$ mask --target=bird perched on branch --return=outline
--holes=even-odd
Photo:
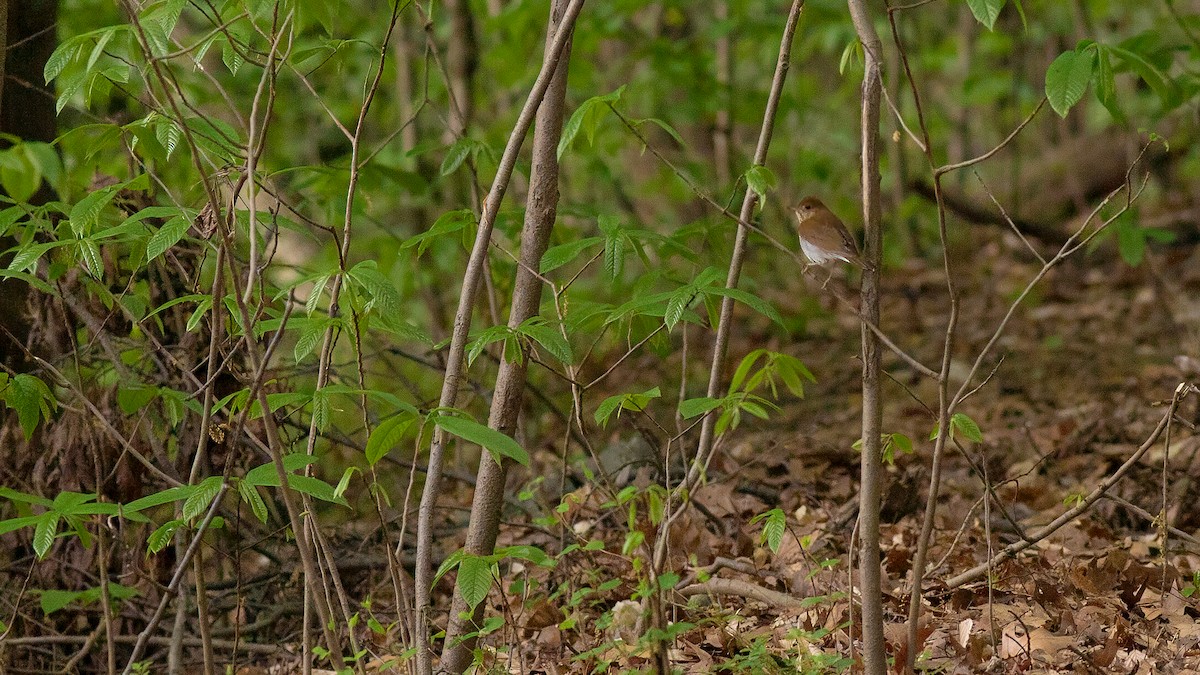
[[[804,198],[793,210],[797,220],[796,228],[802,251],[811,264],[824,265],[832,261],[839,260],[864,269],[868,267],[862,258],[855,240],[841,220],[817,198],[810,196]]]

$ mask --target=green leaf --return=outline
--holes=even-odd
[[[618,412],[618,418],[620,410],[628,410],[636,412],[642,411],[651,400],[661,397],[661,391],[658,386],[638,394],[620,394],[606,398],[597,409],[594,416],[595,421],[602,426],[606,426],[608,420],[614,412]]]
[[[61,245],[64,242],[48,242],[44,243],[24,245],[18,250],[9,264],[7,270],[15,272],[26,272],[32,269],[44,254],[48,251]]]
[[[594,137],[600,122],[610,105],[618,101],[626,88],[623,84],[620,88],[608,94],[593,97],[587,100],[576,109],[565,123],[557,150],[557,157],[560,161],[566,149],[570,147],[581,130],[585,130],[590,145],[594,145]]]
[[[1131,219],[1119,219],[1115,228],[1117,238],[1118,250],[1123,260],[1131,267],[1138,267],[1144,258],[1147,240],[1142,231]]]
[[[109,582],[108,587],[108,594],[111,599],[116,600],[125,600],[139,596],[140,592],[137,588],[126,586],[117,583]],[[97,600],[100,597],[99,588],[94,589]]]
[[[430,229],[406,240],[401,245],[401,249],[417,247],[417,257],[419,258],[429,246],[440,238],[462,231],[466,226],[475,222],[475,217],[472,211],[465,208],[448,212],[439,217]]]
[[[758,197],[758,205],[760,209],[765,206],[767,194],[775,188],[777,180],[773,172],[765,166],[759,165],[755,165],[748,170],[744,175],[747,185]]]
[[[181,517],[186,521],[199,517],[207,510],[221,489],[223,481],[222,476],[209,476],[198,484],[193,492],[185,502],[181,510]]]
[[[127,415],[132,415],[146,406],[157,396],[158,392],[157,388],[138,384],[134,386],[120,385],[117,392],[117,402],[122,411]]]
[[[175,216],[158,229],[151,237],[147,245],[147,264],[179,242],[186,233],[190,225],[190,221],[180,216]]]
[[[51,500],[32,494],[20,492],[6,487],[0,486],[0,497],[6,498],[12,501],[24,504],[30,504],[42,506],[48,508],[52,507],[53,503]]]
[[[93,536],[85,524],[86,521],[82,518],[76,517],[69,517],[64,513],[64,519],[66,523],[80,540],[80,544],[85,548],[91,548]],[[107,509],[107,513],[99,513],[95,515],[117,516],[117,505],[113,504],[105,504],[113,508]],[[89,508],[80,509],[82,515],[88,515]]]
[[[394,447],[402,440],[410,427],[417,419],[412,414],[402,413],[382,421],[373,431],[368,440],[365,450],[365,455],[369,465],[374,466]]]
[[[61,516],[55,511],[49,511],[41,515],[36,525],[33,540],[33,547],[38,559],[43,559],[49,550],[57,533],[58,525]]]
[[[185,327],[187,332],[191,332],[195,330],[206,313],[211,310],[213,303],[212,297],[206,295],[201,298],[197,304],[197,306],[189,317]]]
[[[982,433],[976,422],[964,413],[955,413],[951,418],[951,422],[952,436],[956,432],[971,441],[978,443],[983,441]]]
[[[851,63],[860,68],[864,65],[864,56],[861,40],[855,39],[847,43],[843,50],[839,60],[838,71],[839,75],[845,75]]]
[[[53,409],[57,407],[57,402],[47,385],[34,375],[18,374],[9,381],[9,387],[3,394],[6,404],[17,411],[19,423],[27,441],[31,436],[41,419],[49,419]]]
[[[723,400],[709,397],[699,397],[681,401],[678,407],[678,411],[681,417],[688,419],[704,414],[719,407],[723,404]]]
[[[274,412],[282,407],[307,404],[311,399],[311,394],[303,392],[279,392],[275,393],[267,394],[267,404],[270,412]],[[250,419],[257,419],[262,417],[262,410],[259,402],[256,400],[251,403],[249,415]]]
[[[181,520],[177,519],[166,522],[154,531],[147,539],[147,551],[152,554],[156,554],[162,551],[171,541],[175,532],[186,524]]]
[[[55,496],[53,501],[54,509],[63,515],[76,514],[81,512],[80,507],[93,501],[98,496],[94,493],[81,493],[69,491],[64,491]]]
[[[348,276],[356,282],[366,293],[368,299],[362,310],[366,312],[376,309],[385,313],[393,313],[401,310],[403,303],[400,293],[384,273],[379,270],[379,263],[372,261],[363,261],[349,270]]]
[[[493,563],[485,557],[468,554],[464,554],[459,564],[456,585],[463,598],[472,610],[486,598],[492,584],[492,571]]]
[[[1115,102],[1115,79],[1108,48],[1097,44],[1097,67],[1094,74],[1097,97],[1106,107],[1111,107]]]
[[[1181,100],[1181,91],[1177,83],[1169,78],[1156,66],[1141,54],[1122,46],[1111,46],[1107,48],[1115,55],[1121,58],[1124,64],[1132,70],[1156,93],[1165,109],[1171,109],[1178,105]],[[1122,44],[1134,44],[1131,40]]]
[[[881,443],[880,448],[882,460],[889,465],[894,465],[897,452],[904,454],[912,454],[912,440],[903,434],[897,433],[885,433],[881,435]],[[862,450],[862,440],[860,439],[855,444],[855,449]]]
[[[179,126],[169,119],[160,116],[156,118],[154,127],[156,138],[166,151],[166,157],[168,161],[182,139],[182,131]]]
[[[33,195],[41,184],[42,178],[40,167],[31,153],[23,143],[12,147],[0,153],[0,184],[11,199],[19,203],[27,202]]]
[[[741,403],[739,407],[743,410],[763,420],[769,419],[769,414],[766,408],[759,402],[754,402],[747,400]]]
[[[174,24],[165,17],[161,16],[161,12],[156,11],[158,7],[151,7],[142,19],[143,31],[150,55],[160,58],[164,56],[170,51],[170,34]]]
[[[519,331],[526,335],[560,362],[566,365],[573,363],[573,357],[571,348],[565,337],[557,330],[545,324],[545,320],[540,317],[534,317],[521,324]]]
[[[197,489],[197,485],[184,485],[165,489],[156,493],[138,499],[123,506],[124,512],[137,512],[164,504],[186,499],[192,495]]]
[[[388,332],[402,339],[423,344],[427,346],[433,344],[432,338],[419,328],[407,322],[401,312],[377,314],[375,315],[371,327]]]
[[[527,561],[541,567],[550,568],[557,566],[557,561],[542,549],[536,546],[528,545],[514,545],[495,549],[494,557],[500,559],[513,559]]]
[[[313,393],[312,402],[312,418],[315,424],[316,429],[322,433],[327,430],[330,419],[331,407],[328,391],[318,390]]]
[[[623,542],[621,552],[623,556],[629,556],[641,546],[645,540],[645,533],[640,530],[635,529],[627,532]]]
[[[348,466],[344,471],[342,477],[332,492],[335,497],[342,498],[348,488],[351,479],[355,473],[359,473],[360,469],[355,466]]]
[[[90,54],[85,67],[85,72],[91,71],[102,54],[107,43],[119,32],[123,32],[128,29],[126,26],[108,26],[97,31],[98,35],[97,41]]]
[[[777,324],[783,326],[783,319],[776,309],[767,302],[759,297],[740,289],[734,288],[723,288],[719,287],[712,289],[712,293],[723,296],[729,297],[748,306],[755,311],[767,317]]]
[[[314,477],[293,473],[288,473],[288,486],[299,492],[320,500],[349,507],[348,503],[344,498],[337,495],[335,487],[324,481]]]
[[[625,255],[625,246],[630,238],[621,224],[614,216],[602,215],[598,219],[598,224],[604,236],[604,269],[607,276],[611,281],[620,277],[623,267]]]
[[[93,278],[98,279],[102,278],[105,270],[98,246],[94,240],[90,238],[79,239],[77,244],[78,252],[80,257],[83,261],[86,270]]]
[[[513,356],[510,360],[515,361],[520,359],[520,354],[516,349],[515,332],[506,325],[488,327],[474,338],[467,346],[467,354],[468,366],[472,365],[488,346],[497,342],[505,342],[503,352],[506,357]]]
[[[25,216],[26,210],[20,206],[11,206],[0,211],[0,236],[8,235],[11,227]]]
[[[786,515],[782,509],[774,508],[751,519],[751,523],[762,522],[763,526],[761,537],[773,553],[779,553],[783,535],[786,529]]]
[[[322,341],[327,327],[333,321],[327,317],[318,319],[307,322],[296,343],[293,350],[293,356],[297,365],[304,361]]]
[[[1083,52],[1071,51],[1064,53],[1057,57],[1047,70],[1045,80],[1045,89],[1047,97],[1052,107],[1061,117],[1065,117],[1071,108],[1081,100],[1092,77],[1094,64],[1094,55],[1090,49]]]
[[[399,411],[405,411],[417,415],[417,409],[410,404],[405,402],[389,392],[373,389],[361,389],[344,385],[335,384],[324,387],[321,391],[330,395],[341,395],[349,397],[358,397],[365,395],[372,400],[383,402]]]
[[[83,592],[47,589],[39,591],[41,609],[45,615],[49,615],[66,607],[80,598]]]
[[[46,85],[60,75],[70,62],[78,56],[83,46],[80,39],[83,35],[65,42],[58,46],[47,60],[43,72]]]
[[[226,66],[232,75],[236,75],[241,66],[245,62],[239,51],[237,51],[227,39],[222,46],[222,61]]]
[[[461,548],[453,552],[444,559],[434,576],[434,582],[435,584],[448,572],[458,566],[466,554]]]
[[[447,415],[435,416],[434,423],[447,432],[472,443],[479,445],[490,452],[498,463],[501,457],[507,457],[524,466],[529,466],[529,455],[515,440],[499,431],[480,424],[467,418]]]
[[[668,331],[672,331],[677,324],[682,318],[685,312],[698,295],[697,289],[692,284],[681,288],[672,294],[666,308],[663,319]]]
[[[458,169],[470,154],[474,146],[474,142],[468,138],[463,137],[457,140],[451,145],[441,166],[440,173],[443,176],[449,175]]]
[[[678,145],[682,147],[686,147],[686,144],[680,134],[669,124],[663,120],[656,118],[646,118],[648,119],[639,120],[639,123],[649,122],[658,126],[675,140]]]
[[[730,387],[730,392],[735,392],[740,390],[750,371],[759,358],[768,354],[768,350],[760,348],[752,351],[743,358],[735,372],[731,380]]]
[[[273,462],[268,462],[252,469],[245,474],[243,480],[257,486],[270,487],[280,487],[278,475]],[[289,472],[298,470],[315,462],[317,457],[301,452],[285,455],[282,459],[285,470]]]
[[[1006,1],[1007,0],[967,0],[967,4],[975,18],[990,31],[994,29],[994,25]]]
[[[118,190],[124,184],[119,184],[97,190],[84,197],[71,208],[69,215],[70,224],[73,232],[80,237],[89,234],[97,222],[101,211],[110,203]]]
[[[42,515],[36,515],[34,516],[27,516],[9,519],[0,521],[0,535],[28,527],[37,525],[42,519]]]
[[[213,161],[221,161],[235,164],[244,162],[243,152],[245,142],[240,131],[229,123],[212,116],[185,117],[184,123],[191,131],[192,136],[201,150],[214,154]]]
[[[594,414],[595,421],[602,426],[606,426],[608,421],[612,414],[620,408],[624,395],[614,395],[606,398],[598,407]]]
[[[588,237],[549,248],[543,255],[539,269],[540,273],[545,274],[574,260],[585,250],[603,241],[601,237]]]
[[[804,398],[804,390],[802,378],[812,382],[816,382],[816,378],[801,360],[786,354],[776,353],[774,360],[776,371],[791,393],[798,398]]]
[[[255,486],[243,480],[237,482],[238,492],[243,502],[250,506],[252,512],[259,521],[265,524],[269,515],[264,501]]]
[[[88,80],[87,74],[81,70],[73,70],[70,75],[61,76],[58,80],[58,94],[55,109],[58,116],[68,103],[83,87]]]
[[[660,575],[657,580],[657,584],[660,590],[669,590],[675,587],[679,583],[681,576],[675,572],[667,572]]]

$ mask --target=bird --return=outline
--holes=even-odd
[[[811,264],[821,266],[832,261],[839,260],[863,269],[868,267],[862,258],[855,240],[841,220],[816,197],[808,196],[803,199],[792,209],[796,219],[796,229],[802,251]]]

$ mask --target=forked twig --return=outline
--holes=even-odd
[[[1013,557],[1044,539],[1091,508],[1094,503],[1102,497],[1133,467],[1157,441],[1164,431],[1182,400],[1190,393],[1200,392],[1195,386],[1187,383],[1180,383],[1176,388],[1174,396],[1167,411],[1149,436],[1123,464],[1074,506],[1061,514],[1048,524],[1028,534],[1027,538],[1010,544],[985,561],[967,571],[946,580],[946,585],[950,588],[956,588],[982,577],[999,562]]]

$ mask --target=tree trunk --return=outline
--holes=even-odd
[[[553,77],[560,54],[564,52],[569,34],[561,29],[572,27],[585,0],[571,0],[552,44],[547,48],[542,67],[511,132],[482,212],[475,242],[465,271],[446,364],[446,371],[439,402],[440,407],[454,407],[463,376],[466,345],[471,324],[474,305],[485,266],[492,233],[501,202],[510,182],[520,148]],[[432,540],[433,520],[446,445],[446,431],[439,427],[434,430],[430,446],[428,468],[418,513],[415,582],[416,635],[417,647],[416,670],[422,675],[432,673],[432,652],[429,639],[432,581]]]
[[[539,313],[543,281],[535,275],[550,239],[559,201],[557,147],[560,140],[564,115],[566,86],[571,44],[567,42],[535,121],[530,182],[520,253],[521,263],[517,269],[508,324],[512,329]],[[485,451],[481,457],[465,548],[466,553],[473,555],[490,555],[494,549],[504,497],[508,460],[498,463]],[[529,354],[523,352],[517,360],[501,360],[488,426],[512,436],[522,406]],[[456,588],[451,610],[442,669],[452,673],[463,672],[470,664],[476,639],[461,639],[464,634],[478,631],[483,604],[471,609]],[[552,5],[547,35],[547,47],[553,39],[567,5],[567,0],[555,0]]]
[[[29,141],[52,142],[57,134],[54,90],[44,84],[43,69],[57,42],[57,0],[0,0],[0,18],[6,22],[0,30],[0,39],[4,40],[0,54],[0,133],[7,134]],[[0,363],[16,371],[29,371],[29,363],[23,346],[28,344],[31,323],[28,304],[30,287],[22,280],[8,279],[0,282]],[[54,198],[49,183],[43,182],[42,186],[29,200],[31,204],[43,204]],[[7,249],[16,242],[10,238],[4,238],[0,243],[0,249]],[[0,149],[10,146],[8,141],[0,140]]]

